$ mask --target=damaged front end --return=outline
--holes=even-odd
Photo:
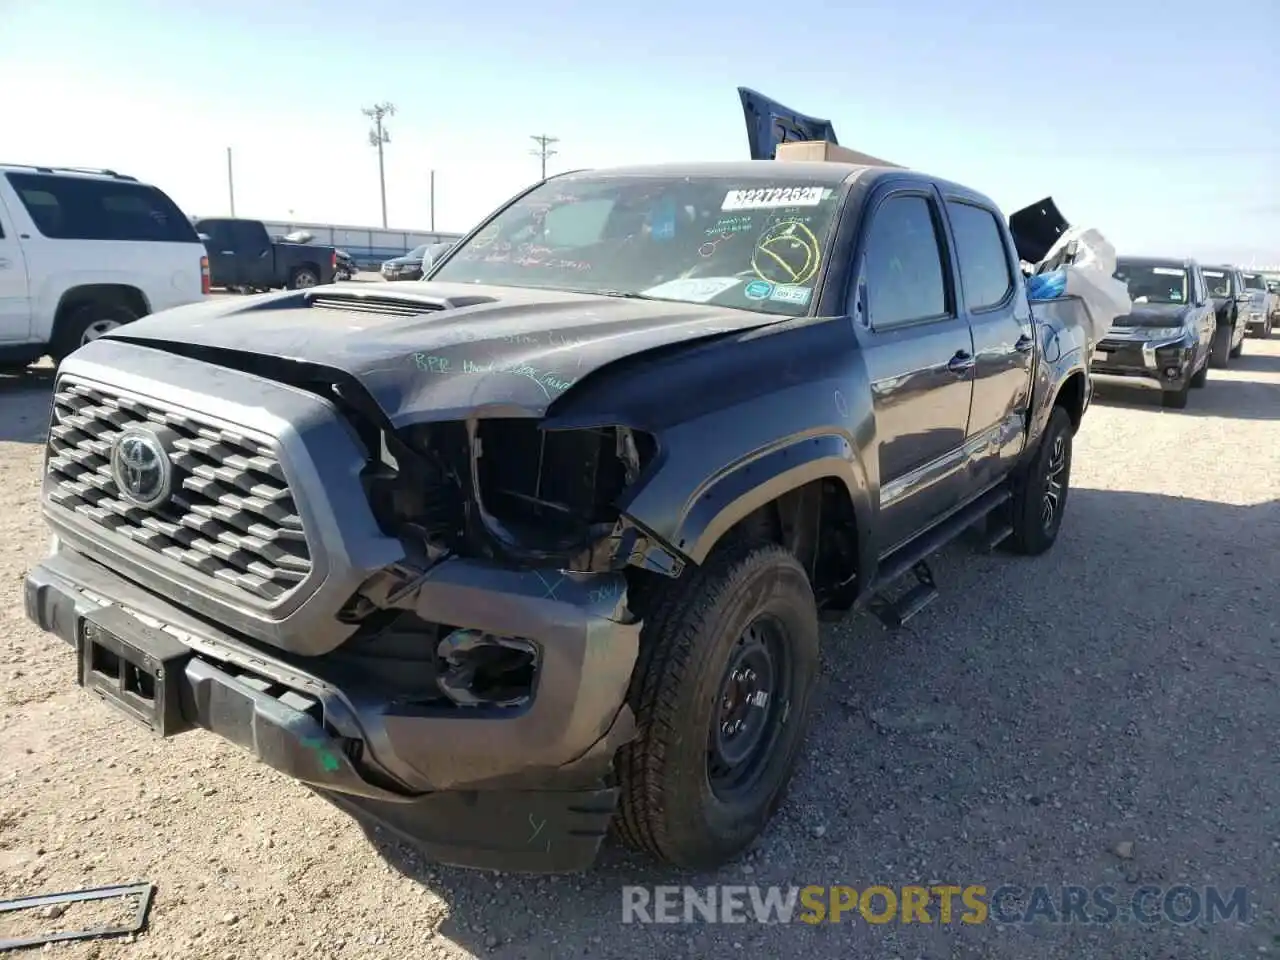
[[[338,615],[343,622],[358,625],[355,648],[404,614],[439,624],[440,616],[424,598],[424,592],[442,565],[458,561],[524,578],[544,599],[561,600],[574,593],[599,614],[624,624],[636,619],[627,604],[628,568],[677,577],[684,564],[679,556],[642,530],[622,509],[634,489],[657,463],[658,447],[653,435],[621,425],[549,430],[535,418],[478,418],[419,424],[396,432],[366,421],[363,437],[367,449],[378,452],[361,477],[378,525],[405,544],[407,558],[368,577]],[[533,696],[542,655],[538,644],[524,637],[501,635],[446,623],[435,638],[435,688],[454,706],[519,709]]]

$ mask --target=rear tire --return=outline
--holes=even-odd
[[[1048,550],[1056,541],[1068,497],[1072,456],[1073,425],[1067,410],[1061,406],[1055,406],[1035,454],[1024,473],[1016,483],[1009,513],[1013,531],[1007,542],[1013,551],[1025,555],[1039,555]]]
[[[625,844],[675,866],[694,869],[716,868],[740,853],[763,832],[782,800],[802,749],[818,662],[818,619],[813,591],[803,568],[791,553],[773,544],[733,542],[718,548],[702,567],[691,568],[675,583],[659,586],[647,602],[639,656],[627,699],[637,719],[638,735],[616,757],[622,795],[614,828]]]
[[[122,304],[113,302],[86,304],[75,308],[59,323],[54,341],[50,346],[50,355],[56,367],[61,365],[67,356],[87,343],[118,327],[138,319],[138,314]]]
[[[298,268],[291,274],[289,282],[289,289],[303,289],[315,286],[319,284],[319,278],[315,271],[309,268]]]

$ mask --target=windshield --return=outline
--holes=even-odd
[[[1257,274],[1243,274],[1245,288],[1253,290],[1265,290],[1261,276]]]
[[[1231,296],[1230,278],[1225,271],[1206,269],[1202,271],[1211,298],[1226,298]]]
[[[1188,302],[1188,277],[1184,267],[1172,265],[1156,265],[1145,263],[1138,263],[1121,259],[1117,261],[1116,278],[1126,283],[1130,296],[1134,303],[1184,304]]]
[[[404,258],[409,259],[421,259],[429,248],[430,244],[423,244],[415,248],[411,251],[403,255]]]
[[[758,178],[601,176],[547,181],[510,206],[456,251],[432,276],[432,281],[481,283],[703,303],[787,315],[804,315],[821,274],[822,261],[839,202],[834,189],[819,183]]]

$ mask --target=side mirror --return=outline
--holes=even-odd
[[[1252,298],[1251,294],[1247,293],[1243,293],[1236,296],[1236,302],[1241,303],[1247,303],[1251,302]]]
[[[203,243],[209,243],[212,239],[209,234],[199,233],[197,238]]]

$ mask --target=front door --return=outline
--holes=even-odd
[[[255,221],[240,220],[232,222],[233,247],[236,253],[240,283],[256,288],[269,289],[276,285],[273,247],[270,237],[262,224]]]
[[[955,508],[966,491],[964,448],[973,391],[975,363],[969,325],[957,309],[955,285],[936,194],[916,188],[895,190],[891,188],[869,202],[852,314],[872,385],[880,491],[878,551],[881,557]]]
[[[1023,288],[1015,282],[1015,263],[999,213],[970,197],[947,197],[945,205],[960,277],[963,309],[973,335],[976,364],[973,399],[967,433],[973,493],[1000,480],[1022,451],[1026,436],[1023,426],[1030,399],[1032,363],[1035,341],[1030,307]]]

